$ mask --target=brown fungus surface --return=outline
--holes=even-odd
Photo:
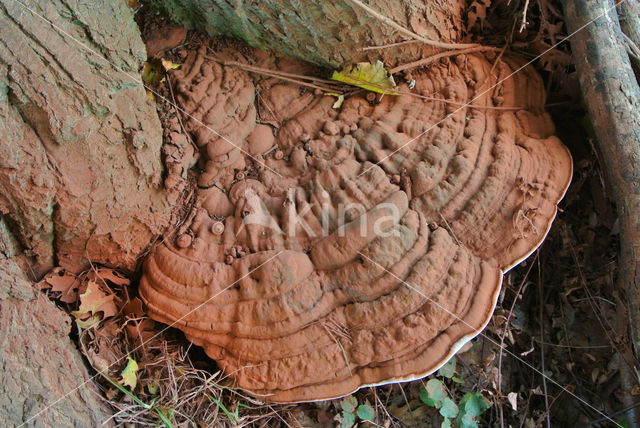
[[[201,168],[195,205],[183,225],[154,249],[145,262],[140,292],[152,317],[180,328],[190,340],[202,347],[240,387],[263,399],[276,402],[312,401],[343,396],[365,386],[420,378],[440,368],[462,345],[481,332],[492,315],[504,272],[528,256],[543,241],[572,175],[572,162],[568,151],[554,135],[553,124],[543,109],[544,91],[539,78],[530,67],[498,84],[521,65],[517,59],[504,60],[491,72],[492,64],[482,56],[460,56],[411,73],[416,82],[412,92],[404,83],[400,89],[417,95],[385,96],[371,104],[364,94],[348,97],[339,110],[333,108],[333,97],[302,94],[299,87],[281,83],[261,90],[261,98],[269,103],[272,115],[285,123],[278,129],[256,124],[253,82],[245,72],[210,61],[201,51],[192,53],[177,77],[176,98],[191,117],[185,125],[199,147]],[[297,93],[303,101],[294,105],[293,101]]]

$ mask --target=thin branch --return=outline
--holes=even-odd
[[[473,45],[473,47],[466,49],[445,51],[413,62],[398,66],[392,69],[391,68],[391,73],[395,73],[419,67],[427,65],[442,58],[451,56],[467,54],[477,52],[492,51],[499,52],[503,49],[494,47]]]

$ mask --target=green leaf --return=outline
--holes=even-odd
[[[162,411],[158,408],[154,407],[154,409],[157,413],[162,421],[166,428],[173,428],[172,423],[171,425],[170,418],[172,417],[173,411],[169,412],[169,415],[167,415]]]
[[[454,402],[449,398],[445,398],[442,403],[442,407],[440,409],[440,413],[443,417],[448,418],[454,418],[457,416],[458,412],[458,408]]]
[[[479,428],[478,424],[473,417],[469,414],[465,414],[458,418],[458,425],[462,428]]]
[[[239,413],[239,409],[241,408],[245,408],[250,409],[250,406],[246,405],[242,403],[238,403],[235,409],[234,414],[236,418],[236,419],[240,419]]]
[[[356,417],[355,413],[345,411],[344,413],[343,411],[341,418],[340,417],[341,422],[340,427],[343,428],[350,428],[354,425],[356,421]]]
[[[212,401],[222,410],[229,419],[230,420],[232,424],[236,424],[237,422],[232,413],[228,411],[228,410],[221,402],[211,395],[207,394]]]
[[[156,83],[164,80],[166,72],[170,70],[179,68],[181,64],[177,64],[163,58],[150,58],[144,65],[142,73],[142,78],[144,83],[148,85]]]
[[[357,399],[353,396],[349,396],[344,398],[341,402],[341,406],[344,411],[347,412],[353,413],[358,405]]]
[[[450,428],[452,427],[451,420],[446,418],[442,421],[441,428]]]
[[[371,91],[384,94],[393,94],[396,89],[396,84],[390,72],[379,59],[375,64],[363,62],[347,66],[340,71],[333,71],[332,79],[339,81]]]
[[[150,394],[153,395],[157,394],[159,389],[159,384],[157,380],[155,380],[151,383],[147,384],[147,388]]]
[[[468,393],[464,395],[462,402],[460,402],[464,404],[464,413],[468,414],[474,417],[481,415],[485,411],[490,407],[488,402],[483,398],[481,394],[477,393]]]
[[[135,389],[137,382],[137,377],[138,365],[136,361],[130,357],[128,357],[128,363],[124,370],[121,373],[123,385],[130,386],[132,390]]]
[[[453,377],[455,373],[456,364],[456,360],[453,356],[446,364],[439,369],[437,373],[438,375],[449,379]]]
[[[148,404],[139,399],[136,395],[131,392],[107,375],[101,372],[98,372],[113,385],[139,405],[146,409],[153,409],[158,415],[163,422],[166,428],[173,428],[171,423],[166,416],[158,407],[154,405],[155,401],[155,397],[150,404]]]
[[[358,407],[356,412],[358,417],[362,420],[373,420],[374,416],[374,411],[372,407],[367,404],[363,404],[359,406]]]
[[[428,397],[436,401],[437,402],[441,402],[444,397],[445,397],[445,393],[443,385],[441,381],[437,379],[430,379],[426,385],[426,390],[428,394]]]
[[[435,407],[436,405],[436,401],[430,398],[429,399],[428,393],[424,387],[421,387],[420,391],[419,392],[419,398],[420,398],[422,402],[431,407]]]

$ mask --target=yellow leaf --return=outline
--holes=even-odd
[[[363,62],[347,66],[340,71],[333,71],[332,79],[339,81],[371,91],[386,94],[394,94],[396,87],[395,82],[389,70],[385,68],[383,63],[379,60],[374,64]]]
[[[142,78],[144,83],[148,85],[163,81],[165,77],[166,72],[170,70],[179,68],[181,64],[174,63],[169,60],[154,57],[145,62],[142,73]]]
[[[142,73],[142,78],[145,84],[152,84],[157,82],[161,80],[163,76],[162,70],[160,68],[158,63],[152,59],[149,61],[145,61]]]
[[[126,386],[130,386],[132,390],[135,389],[137,382],[137,377],[138,365],[136,361],[128,356],[128,363],[124,370],[123,370],[121,374],[122,378],[122,384]]]
[[[344,101],[344,95],[339,95],[337,98],[337,99],[332,106],[332,108],[337,109],[339,109],[342,105]]]
[[[80,319],[80,315],[82,315],[83,314],[76,312],[78,311],[73,311],[72,314],[77,317],[76,322],[77,324],[80,328],[85,330],[95,326],[100,322],[101,318],[100,316],[96,315],[92,316],[89,318],[85,320]]]
[[[180,67],[181,64],[175,63],[169,60],[163,59],[160,60],[165,71],[168,71],[172,69],[176,69]]]

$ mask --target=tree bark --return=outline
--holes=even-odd
[[[200,29],[212,35],[225,35],[242,39],[255,47],[280,51],[320,65],[335,67],[364,58],[363,48],[369,46],[380,46],[408,39],[395,29],[384,23],[349,0],[320,1],[282,0],[252,1],[210,0],[163,0],[154,4],[176,22],[186,27]],[[463,1],[453,1],[415,0],[411,1],[395,0],[370,0],[367,5],[406,28],[423,37],[436,41],[456,42],[461,33]],[[400,57],[409,58],[416,55],[420,46],[413,44],[384,50],[384,55],[392,62]],[[376,51],[376,55],[380,55],[381,51]]]
[[[46,427],[79,426],[99,426],[109,418],[110,411],[94,384],[89,380],[89,376],[79,353],[68,337],[72,320],[43,295],[35,292],[14,260],[0,258],[0,344],[0,379],[0,426],[7,427],[20,425]]]
[[[640,50],[640,0],[625,0],[619,7],[619,20],[622,31],[628,37],[629,43],[633,43],[634,47]],[[631,56],[631,61],[636,68],[636,73],[640,73],[640,57],[636,55],[640,53],[636,51],[635,56]]]
[[[56,263],[76,271],[85,267],[88,259],[133,270],[137,258],[167,223],[168,205],[161,187],[162,166],[160,156],[162,134],[154,103],[148,99],[138,77],[138,69],[146,54],[131,11],[122,0],[112,0],[101,3],[100,7],[75,0],[60,0],[41,2],[30,0],[0,2],[0,122],[0,212],[12,226],[27,253],[36,259],[35,274],[42,274]]]
[[[564,0],[565,16],[569,32],[572,33],[587,23],[594,21],[571,37],[573,56],[583,93],[596,133],[602,161],[609,178],[613,195],[618,211],[620,226],[620,252],[618,278],[620,288],[626,292],[630,332],[636,355],[640,355],[640,262],[640,90],[629,61],[613,1],[587,0]]]

